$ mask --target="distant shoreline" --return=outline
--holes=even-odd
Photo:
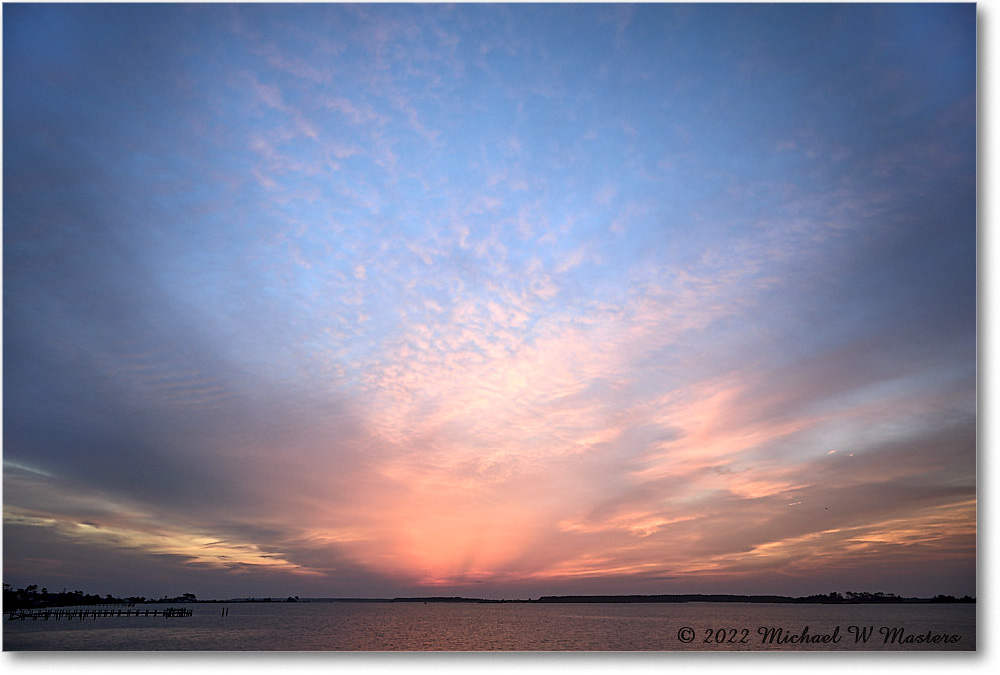
[[[961,598],[941,595],[929,598],[903,597],[893,595],[864,593],[866,594],[797,597],[772,595],[698,594],[618,595],[584,595],[542,596],[536,599],[489,599],[452,596],[377,598],[310,598],[298,599],[293,602],[355,602],[378,603],[523,603],[545,604],[550,603],[666,603],[721,602],[789,604],[904,604],[975,603],[975,599],[968,596]],[[214,602],[288,602],[283,600],[259,599],[248,598]]]
[[[708,602],[794,604],[934,604],[975,603],[976,599],[967,595],[961,598],[948,595],[939,595],[927,598],[903,597],[889,593],[854,592],[821,594],[799,597],[775,595],[699,594],[563,595],[539,597],[535,599],[492,599],[444,596],[379,598],[286,597],[250,597],[223,599],[198,599],[192,592],[173,597],[149,598],[136,596],[125,598],[85,594],[79,591],[52,593],[33,585],[17,590],[4,583],[3,608],[5,613],[12,610],[75,606],[133,606],[137,604],[238,603],[319,603],[343,602],[364,603],[531,603],[540,604],[563,603],[619,603],[704,603]]]

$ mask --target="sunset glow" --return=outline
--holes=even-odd
[[[46,583],[128,595],[375,597],[429,594],[503,598],[572,593],[825,593],[850,590],[976,595],[976,5],[7,5],[3,6],[4,578],[11,584]]]

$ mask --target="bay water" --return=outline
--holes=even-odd
[[[62,620],[3,620],[3,650],[188,651],[692,651],[968,651],[976,649],[976,604],[859,604],[679,603],[516,603],[312,602],[288,603],[198,603],[182,605],[194,611],[191,617],[105,617]],[[168,605],[148,604],[141,608],[160,609]]]

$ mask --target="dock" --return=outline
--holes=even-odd
[[[76,608],[74,609],[53,609],[13,610],[8,613],[8,620],[62,620],[82,619],[105,617],[160,617],[167,618],[192,616],[194,610],[187,608],[147,609],[131,608],[122,609],[92,608]]]

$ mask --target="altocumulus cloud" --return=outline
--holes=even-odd
[[[131,594],[268,595],[390,595],[432,588],[498,596],[554,592],[825,592],[863,586],[904,594],[975,593],[975,213],[975,8],[970,6],[49,6],[10,5],[4,11],[4,578]]]

